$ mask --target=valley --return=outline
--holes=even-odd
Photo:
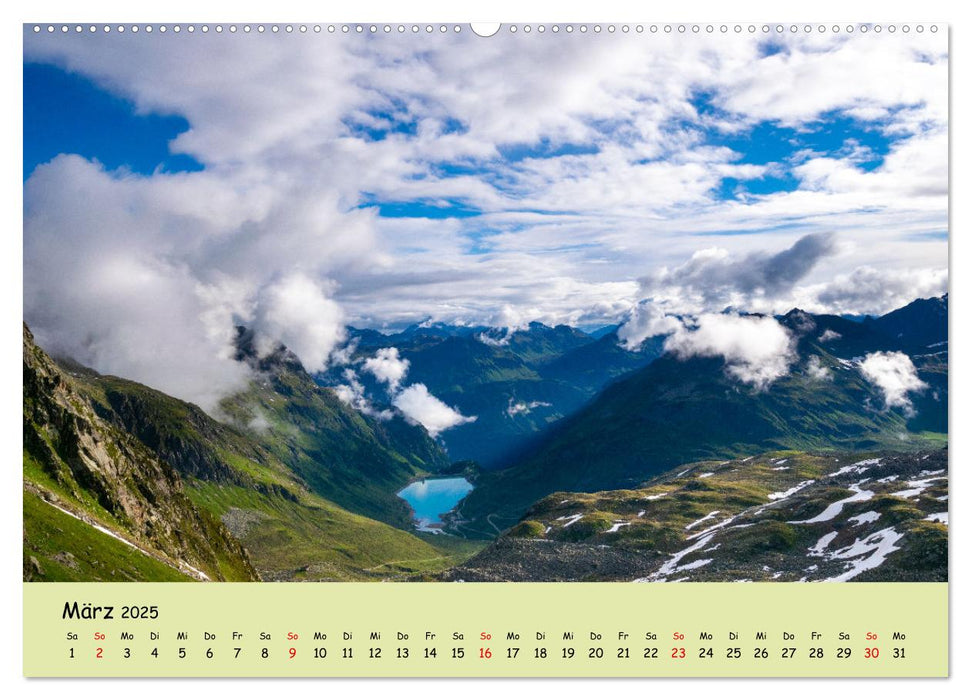
[[[426,324],[389,334],[351,328],[347,351],[323,374],[311,375],[287,347],[258,348],[251,330],[237,328],[236,358],[253,376],[247,389],[224,398],[216,416],[149,387],[47,356],[24,328],[24,580],[261,580],[274,581],[421,580],[541,581],[947,580],[947,298],[921,300],[877,319],[852,320],[797,311],[775,318],[792,342],[785,371],[763,385],[738,380],[738,369],[722,357],[681,357],[662,336],[649,337],[636,347],[622,345],[614,327],[593,333],[535,323],[518,330]],[[871,358],[909,362],[917,390],[894,400],[874,378]],[[452,422],[435,425],[408,411],[400,396],[414,389]]]

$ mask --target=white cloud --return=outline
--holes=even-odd
[[[330,356],[331,363],[336,366],[343,366],[352,364],[356,352],[359,344],[359,338],[351,338],[346,344],[333,350]]]
[[[508,345],[511,334],[504,331],[497,337],[486,332],[476,334],[475,339],[482,343],[494,347],[502,347]]]
[[[838,340],[842,338],[842,334],[839,333],[831,329],[827,329],[818,337],[818,341],[822,343],[826,343],[832,341]]]
[[[632,309],[628,318],[617,330],[618,339],[625,348],[632,351],[637,350],[648,338],[660,335],[669,335],[683,326],[678,318],[668,315],[661,309],[650,301],[643,301]]]
[[[541,401],[529,401],[531,402],[515,401],[510,397],[506,412],[509,418],[519,414],[528,414],[537,408],[544,407],[551,407],[552,403]]]
[[[792,338],[787,329],[771,317],[741,316],[730,314],[701,314],[693,327],[682,327],[666,340],[664,348],[682,359],[698,356],[703,357],[723,357],[726,364],[726,373],[761,390],[777,379],[788,374],[789,368],[795,357]]]
[[[379,349],[374,356],[365,360],[363,364],[363,369],[369,372],[379,380],[387,384],[390,392],[395,393],[406,375],[410,365],[409,361],[400,357],[398,349],[394,347]]]
[[[761,298],[776,299],[789,293],[797,283],[807,275],[819,261],[833,254],[836,248],[833,234],[810,234],[800,238],[790,247],[778,252],[754,251],[740,257],[732,256],[726,249],[710,248],[696,251],[688,261],[672,269],[665,267],[641,279],[641,283],[645,293],[661,297],[683,307],[686,303],[703,309],[729,305],[741,305],[749,308]]]
[[[366,396],[365,390],[355,371],[347,367],[343,374],[346,384],[341,384],[331,388],[341,401],[364,414],[380,420],[390,420],[393,416],[393,412],[387,409],[377,410]]]
[[[784,311],[786,303],[815,311],[879,312],[905,302],[906,282],[875,300],[824,285],[867,265],[886,278],[911,267],[939,288],[946,275],[947,240],[925,236],[947,231],[947,32],[873,37],[821,35],[772,37],[784,50],[767,57],[749,35],[708,38],[572,35],[422,36],[420,43],[395,37],[289,35],[281,42],[254,35],[167,35],[162,43],[131,33],[85,36],[25,34],[24,59],[58,64],[135,103],[138,113],[182,114],[191,126],[170,145],[173,152],[191,154],[206,166],[203,172],[139,177],[110,172],[80,159],[59,159],[35,172],[25,189],[25,316],[50,340],[104,371],[122,373],[207,405],[246,379],[229,359],[233,322],[252,322],[258,305],[271,302],[272,286],[296,273],[307,276],[359,326],[428,318],[514,327],[521,322],[604,323],[621,319],[643,296],[634,280],[646,269],[677,269],[700,248],[726,251],[694,260],[699,276],[666,279],[655,299],[670,295],[674,312],[719,311],[705,277],[727,297],[727,306],[749,302],[753,311]],[[880,166],[869,171],[859,165],[860,148],[805,154],[791,161],[755,165],[709,139],[767,122],[811,131],[836,115],[862,120],[858,127],[898,138]],[[858,245],[853,253],[821,256],[795,287],[783,276],[729,278],[718,256],[737,264],[762,250],[783,251],[797,242],[793,231],[823,235],[831,231]],[[467,219],[389,219],[363,203],[420,199],[436,205],[460,204],[484,213]],[[723,177],[742,184],[788,174],[798,189],[720,201]],[[163,313],[136,294],[102,303],[88,291],[126,270],[152,300],[167,300]],[[297,332],[308,365],[321,365],[327,333]],[[371,139],[364,128],[386,129],[390,114],[410,123],[412,132]],[[698,110],[700,93],[708,95],[714,114]],[[442,163],[459,165],[463,174],[443,171]]]
[[[433,438],[443,431],[456,426],[475,421],[477,416],[465,417],[458,411],[444,403],[430,393],[424,384],[418,383],[409,386],[402,390],[392,401],[393,405],[401,411],[407,419],[424,427]]]
[[[330,298],[320,284],[302,274],[296,273],[263,288],[258,296],[255,307],[254,328],[258,335],[258,345],[271,352],[276,342],[282,342],[299,357],[305,368],[310,372],[318,372],[326,369],[330,354],[346,337],[343,314],[339,305]]]
[[[766,314],[781,314],[796,307],[812,313],[880,315],[905,305],[917,298],[939,296],[947,291],[948,273],[945,267],[914,268],[864,264],[820,281],[811,280],[817,267],[851,258],[880,263],[875,257],[886,254],[895,244],[888,242],[874,248],[872,243],[861,244],[846,237],[829,235],[811,235],[802,237],[781,251],[768,251],[758,248],[750,249],[743,255],[734,255],[722,248],[707,248],[692,252],[687,260],[672,267],[664,266],[640,278],[642,293],[647,294],[653,306],[664,309],[669,313],[694,314],[731,308]]]
[[[829,381],[832,377],[832,373],[830,369],[822,364],[819,356],[814,355],[809,358],[806,369],[807,374],[814,379],[822,381]]]
[[[886,408],[901,407],[906,415],[911,416],[914,412],[908,393],[923,391],[929,386],[918,377],[916,369],[908,355],[898,352],[875,352],[867,355],[860,364],[860,370],[863,377],[880,389],[884,396]]]
[[[271,424],[264,413],[262,411],[256,410],[253,417],[251,419],[247,424],[248,429],[258,433],[263,433],[270,429]]]
[[[806,291],[814,297],[816,306],[827,309],[834,313],[859,313],[882,314],[905,305],[918,298],[926,298],[945,294],[948,288],[948,269],[914,269],[880,270],[870,266],[862,266],[845,275],[839,275],[830,282],[810,287]]]

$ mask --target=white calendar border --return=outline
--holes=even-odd
[[[271,3],[248,0],[202,7],[197,0],[169,0],[150,4],[110,0],[52,1],[7,4],[2,25],[3,81],[12,103],[3,116],[7,137],[7,179],[2,190],[4,221],[0,277],[5,304],[0,305],[0,367],[5,368],[0,420],[6,459],[0,502],[4,570],[0,645],[2,686],[15,697],[79,699],[131,694],[141,699],[170,698],[173,693],[232,693],[242,700],[281,691],[295,696],[391,693],[398,697],[427,699],[430,693],[475,698],[546,695],[565,700],[603,693],[620,696],[665,695],[681,699],[712,695],[784,695],[789,699],[878,692],[881,698],[910,697],[919,692],[951,698],[971,690],[971,671],[959,660],[971,658],[971,644],[966,643],[970,560],[958,560],[951,566],[951,681],[831,680],[822,681],[665,679],[623,680],[510,680],[487,681],[449,680],[171,680],[147,682],[136,680],[27,681],[21,677],[21,486],[13,448],[20,440],[21,395],[15,389],[19,381],[20,323],[22,316],[22,186],[21,163],[22,113],[16,102],[22,83],[22,22],[110,20],[114,22],[205,22],[233,20],[424,21],[606,22],[617,21],[644,22],[786,21],[801,22],[951,22],[952,159],[951,192],[967,191],[968,161],[955,162],[953,156],[968,145],[961,125],[970,119],[966,97],[954,76],[968,75],[962,54],[971,48],[971,25],[955,15],[955,3],[945,0],[848,2],[844,0],[813,0],[802,5],[740,0],[729,3],[706,0],[665,4],[626,0],[561,1],[477,0],[471,3],[440,0],[369,0],[339,4],[291,0],[275,0]],[[951,298],[952,318],[968,318],[966,282],[956,272],[968,270],[971,263],[961,240],[955,245],[955,232],[971,226],[961,198],[951,197]],[[969,368],[961,363],[949,369],[952,382],[950,426],[968,425]],[[958,499],[967,491],[964,463],[971,461],[971,448],[958,430],[951,430],[951,489]],[[951,334],[952,357],[967,357],[968,325],[955,325]],[[952,556],[969,532],[960,517],[951,519],[949,536]]]

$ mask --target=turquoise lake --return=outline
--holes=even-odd
[[[412,483],[397,494],[410,505],[414,512],[414,518],[417,522],[417,529],[428,532],[440,532],[441,515],[450,511],[457,505],[459,501],[474,488],[466,478],[455,477],[453,478],[430,478]]]

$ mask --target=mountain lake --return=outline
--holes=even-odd
[[[441,533],[441,515],[450,511],[474,488],[467,479],[460,477],[428,478],[411,483],[397,494],[409,504],[414,512],[414,518],[417,523],[416,527],[419,531]]]

